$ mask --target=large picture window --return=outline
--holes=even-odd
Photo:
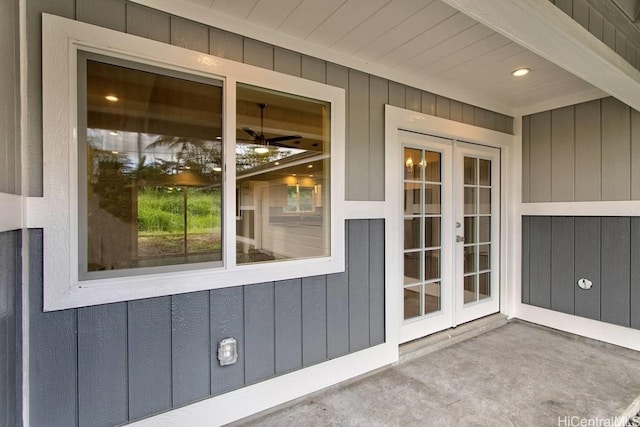
[[[44,204],[49,212],[41,220],[44,231],[44,309],[52,310],[333,273],[344,271],[344,186],[345,90],[114,31],[45,14],[43,18],[43,68]]]
[[[154,271],[153,267],[222,262],[222,82],[210,79],[199,79],[150,67],[142,67],[133,63],[80,53],[78,59],[79,109],[79,175],[80,238],[79,253],[81,278],[109,277],[116,270],[138,269],[119,274],[133,274]]]

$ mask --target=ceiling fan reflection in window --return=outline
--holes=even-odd
[[[243,127],[242,130],[253,138],[252,142],[257,146],[253,150],[259,154],[269,153],[271,145],[277,145],[282,142],[290,140],[301,139],[301,135],[290,135],[268,138],[265,137],[264,132],[264,111],[267,106],[265,103],[256,103],[260,109],[260,134],[257,133],[248,127]]]

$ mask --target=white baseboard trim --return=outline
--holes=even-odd
[[[193,426],[220,426],[249,416],[341,382],[393,363],[398,360],[398,347],[388,344],[382,344],[377,346],[268,380],[199,402],[129,424],[136,427]]]
[[[635,350],[640,352],[640,330],[625,327],[594,320],[520,303],[519,303],[514,313],[513,317],[533,323],[570,333]]]

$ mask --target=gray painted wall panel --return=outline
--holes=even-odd
[[[4,64],[0,71],[0,192],[11,193],[19,193],[20,179],[20,158],[18,106],[19,102],[19,63],[18,0],[5,0],[0,5],[0,40],[4,41],[0,45],[0,63]]]
[[[603,18],[601,14],[594,10],[595,9],[590,8],[589,13],[589,30],[594,36],[600,40],[603,40]]]
[[[303,78],[322,83],[326,83],[327,79],[326,66],[325,62],[302,54],[301,63],[301,75]]]
[[[370,172],[369,200],[384,201],[384,190],[385,186],[384,173],[385,169],[384,154],[384,142],[385,138],[384,119],[384,105],[388,103],[389,89],[387,80],[371,76],[370,81],[369,137],[369,164],[368,169]]]
[[[369,159],[370,148],[369,143],[370,134],[369,123],[369,108],[370,102],[369,75],[360,72],[349,70],[348,108],[349,124],[347,131],[346,164],[362,164],[363,159]],[[345,191],[347,200],[368,200],[370,187],[370,171],[359,168],[348,168],[346,176]]]
[[[406,100],[406,89],[404,85],[391,81],[389,83],[389,104],[401,108],[405,108]]]
[[[605,20],[603,23],[603,42],[610,48],[615,51],[615,45],[616,41],[615,32],[615,27],[609,22]]]
[[[580,316],[598,320],[600,319],[600,296],[601,292],[600,277],[600,261],[601,257],[600,248],[600,241],[601,237],[600,228],[600,218],[584,217],[577,217],[575,220],[575,272],[574,283],[583,278],[591,280],[594,286],[589,290],[575,289],[575,314]]]
[[[574,117],[575,108],[571,106],[554,110],[551,113],[551,181],[552,185],[551,192],[551,200],[560,202],[573,201],[574,197],[574,156],[575,152],[574,127],[575,122]]]
[[[348,268],[349,272],[348,280],[349,282],[349,321],[350,351],[357,351],[368,347],[370,342],[369,337],[370,332],[369,327],[369,300],[370,296],[369,291],[369,270],[368,266],[369,258],[369,227],[367,221],[351,221],[348,228],[349,244],[348,250],[349,264]]]
[[[449,119],[450,115],[450,104],[449,99],[440,96],[436,96],[436,116],[447,119]]]
[[[210,53],[216,56],[239,62],[242,62],[244,57],[244,47],[243,38],[238,35],[214,28],[211,28],[209,37]]]
[[[369,309],[370,317],[370,345],[382,344],[385,340],[385,326],[384,309],[385,291],[384,286],[385,268],[384,247],[385,225],[383,219],[369,221],[369,299],[370,305]]]
[[[551,142],[550,115],[549,111],[532,115],[530,119],[530,164],[529,193],[531,202],[541,202],[551,200]]]
[[[20,230],[0,233],[0,343],[4,343],[0,348],[0,427],[11,427],[20,425],[21,385],[19,378],[21,378],[20,347],[21,338],[20,331],[21,317],[19,295],[21,295],[21,274],[20,270],[21,234]]]
[[[282,73],[300,77],[301,75],[301,55],[297,53],[291,51],[276,47],[274,51],[274,70]]]
[[[530,185],[529,181],[530,173],[530,116],[526,116],[522,118],[522,202],[526,203],[530,201]]]
[[[209,40],[208,27],[190,20],[172,16],[171,19],[171,44],[193,50],[205,53],[209,53]]]
[[[458,122],[462,122],[462,103],[458,101],[451,100],[449,106],[450,119]],[[500,115],[502,121],[498,124],[496,121],[496,130],[501,132],[505,132],[506,122],[506,116]]]
[[[421,112],[427,114],[436,115],[436,95],[432,93],[423,91],[421,95]]]
[[[319,363],[327,359],[327,281],[326,276],[315,276],[302,279],[302,363],[304,367]]]
[[[544,308],[551,308],[551,221],[549,217],[531,217],[529,221],[530,239],[529,243],[530,275],[530,304]],[[536,236],[535,240],[532,236]]]
[[[244,299],[245,369],[245,384],[251,384],[265,379],[275,375],[275,331],[274,284],[270,282],[244,287]]]
[[[589,7],[585,0],[573,0],[573,19],[586,29],[589,29]]]
[[[630,253],[631,265],[630,284],[631,282],[630,297],[630,326],[636,329],[640,329],[640,262],[637,261],[640,260],[640,217],[631,218],[631,249]]]
[[[268,69],[273,70],[273,57],[274,48],[270,45],[251,39],[244,38],[244,62],[248,64]]]
[[[91,0],[76,0],[76,19],[85,22],[115,30],[124,32],[126,27],[126,9],[124,0],[102,0],[98,2]]]
[[[348,274],[346,272],[332,274],[327,276],[327,357],[331,359],[347,354],[349,351],[349,299]]]
[[[209,396],[210,392],[211,366],[210,319],[209,294],[208,290],[192,293],[171,296],[172,332],[171,340],[172,354],[172,396],[173,406],[181,406]]]
[[[302,367],[302,300],[301,279],[284,280],[275,283],[275,374],[279,375]]]
[[[602,99],[602,200],[630,200],[630,108],[614,98],[609,97]]]
[[[559,8],[564,12],[570,16],[572,15],[573,9],[572,4],[573,6],[573,0],[555,0],[555,6]]]
[[[407,86],[405,94],[405,108],[414,111],[421,112],[421,91],[415,88]]]
[[[42,230],[29,230],[29,337],[31,349],[29,360],[30,384],[29,390],[30,424],[34,426],[75,426],[77,422],[77,319],[75,310],[67,310],[59,312],[42,313],[43,301],[42,297],[43,281],[42,250]]]
[[[129,384],[129,415],[131,420],[145,417],[171,408],[172,404],[171,333],[171,296],[133,301],[128,302],[128,336]]]
[[[640,113],[634,109],[631,109],[631,127],[630,131],[631,139],[631,200],[640,200]]]
[[[630,323],[630,309],[629,305],[630,297],[630,217],[604,217],[602,221],[602,240],[601,277],[601,321],[629,327]]]
[[[475,123],[475,108],[472,106],[468,104],[463,104],[463,115],[462,122],[466,124],[474,125]]]
[[[134,3],[127,3],[126,16],[126,29],[127,33],[136,35],[147,38],[166,43],[170,43],[171,37],[171,30],[170,17],[166,14],[153,9],[138,5]]]
[[[125,423],[128,419],[127,360],[127,303],[118,303],[78,309],[78,400],[79,411],[78,422],[79,426],[111,426]]]
[[[522,219],[522,256],[521,279],[521,302],[527,304],[530,302],[530,271],[529,267],[530,263],[530,217],[524,216]]]
[[[575,201],[595,201],[601,199],[601,154],[600,121],[600,101],[597,100],[581,104],[575,106],[575,146],[576,150],[575,159]]]
[[[570,314],[574,313],[574,217],[552,217],[551,222],[552,231],[551,238],[551,309]]]
[[[230,287],[210,291],[210,310],[211,340],[211,394],[215,395],[238,388],[244,385],[245,350],[244,341],[244,296],[243,287]],[[217,346],[221,340],[230,337],[235,338],[237,342],[238,359],[235,365],[220,366],[217,357]]]

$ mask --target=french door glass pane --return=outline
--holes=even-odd
[[[421,314],[421,309],[420,305],[421,297],[421,286],[419,285],[417,286],[411,286],[404,289],[404,319],[408,319],[420,316]]]
[[[476,231],[477,217],[464,217],[464,238],[465,243],[476,243]]]
[[[478,276],[474,275],[464,277],[464,304],[476,301],[476,289],[477,285],[476,282]]]
[[[487,273],[483,273],[479,275],[479,298],[482,299],[490,297],[490,274],[488,271]]]
[[[441,182],[441,154],[436,152],[431,152],[427,151],[424,153],[425,171],[425,181],[432,182]]]
[[[414,149],[408,148],[404,148],[404,162],[403,166],[404,170],[404,180],[421,180],[421,164],[423,163],[421,150]]]
[[[472,273],[477,271],[476,256],[476,246],[469,246],[464,248],[464,273]]]
[[[425,184],[425,214],[437,214],[441,213],[441,198],[440,185],[436,184]]]
[[[481,271],[485,270],[489,270],[491,266],[490,261],[490,245],[480,245],[479,248],[479,270]]]
[[[420,248],[420,238],[421,234],[420,230],[421,226],[421,218],[405,218],[404,223],[404,249],[416,249]]]
[[[432,282],[424,285],[425,294],[424,295],[424,308],[425,314],[427,314],[439,311],[441,307],[441,291],[440,282]]]
[[[404,254],[404,284],[408,284],[417,283],[420,281],[420,252],[412,252]]]
[[[417,183],[404,183],[404,215],[420,215],[421,199],[421,184]]]
[[[491,238],[491,216],[479,216],[479,242],[489,242]]]
[[[464,214],[477,214],[477,189],[473,187],[464,187]]]
[[[479,188],[480,196],[480,205],[479,214],[491,214],[491,189],[487,188]]]
[[[440,250],[427,250],[425,253],[425,279],[426,281],[440,278]]]
[[[465,157],[464,160],[464,185],[477,185],[477,159],[473,158]]]
[[[440,246],[441,230],[440,224],[441,220],[439,217],[425,217],[425,248],[436,247]]]
[[[487,160],[479,159],[479,184],[485,186],[491,186],[491,161]]]

